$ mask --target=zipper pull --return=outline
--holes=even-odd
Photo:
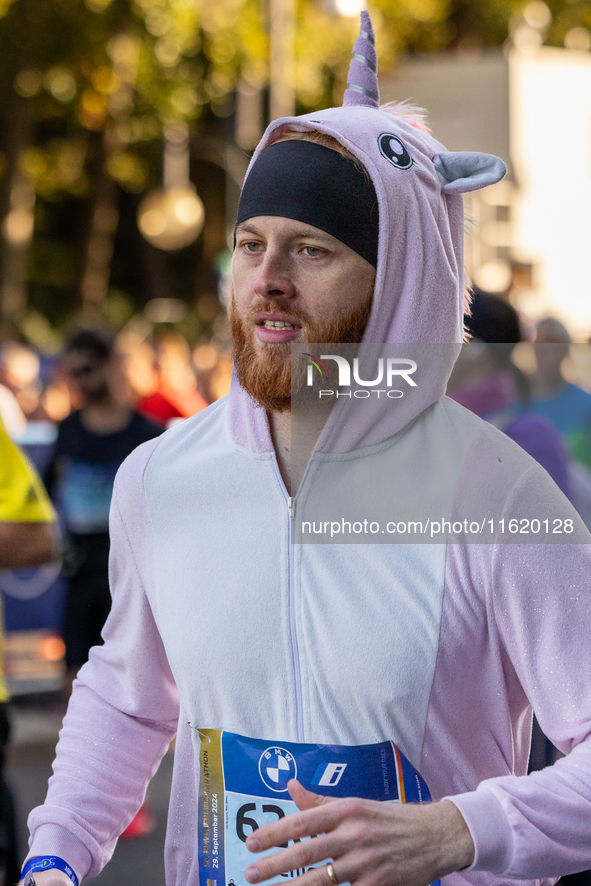
[[[295,517],[295,510],[296,502],[295,497],[289,497],[288,504],[289,517],[292,521]]]

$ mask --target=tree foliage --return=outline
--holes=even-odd
[[[168,123],[181,120],[197,131],[209,120],[229,117],[238,79],[263,90],[269,85],[268,0],[0,0],[0,75],[1,101],[0,212],[7,213],[16,175],[33,183],[37,195],[36,232],[28,278],[40,289],[44,276],[54,287],[75,287],[76,273],[57,266],[78,250],[67,218],[55,206],[65,201],[93,201],[107,179],[130,194],[141,194],[158,183],[161,176],[161,137]],[[380,69],[384,74],[404,52],[423,53],[452,48],[503,45],[511,22],[528,5],[521,0],[373,0],[370,7],[376,30]],[[331,0],[298,0],[295,42],[297,103],[302,112],[340,100],[359,21],[338,15]],[[562,46],[566,32],[576,27],[591,28],[591,4],[586,0],[547,0],[553,16],[546,42]]]

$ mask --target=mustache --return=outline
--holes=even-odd
[[[311,325],[312,319],[309,314],[293,306],[281,299],[275,298],[270,299],[262,299],[248,309],[247,316],[252,317],[260,313],[267,313],[278,312],[292,317],[302,322],[303,325]]]

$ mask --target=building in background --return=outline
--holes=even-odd
[[[508,165],[507,178],[481,195],[467,195],[466,268],[472,280],[485,291],[511,293],[511,299],[532,321],[550,313],[564,321],[575,339],[587,339],[591,333],[591,251],[588,246],[591,223],[591,52],[542,46],[526,39],[509,49],[470,54],[448,53],[409,59],[394,76],[381,81],[382,101],[407,99],[428,109],[433,134],[450,150],[486,151],[502,157]]]

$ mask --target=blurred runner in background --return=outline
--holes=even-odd
[[[561,366],[569,351],[572,339],[565,326],[555,318],[547,317],[538,324],[536,332],[535,352],[537,365],[537,370],[533,378],[534,399],[531,407],[551,421],[563,436],[572,455],[591,469],[591,394],[579,387],[566,381],[562,375]]]
[[[557,430],[549,420],[532,411],[530,381],[511,360],[511,355],[516,344],[522,340],[519,316],[510,303],[503,298],[475,289],[470,315],[465,317],[465,325],[472,338],[470,346],[464,349],[453,370],[448,393],[455,400],[504,432],[542,465],[565,495],[570,496],[567,453]]]
[[[0,419],[0,569],[36,565],[50,560],[57,556],[59,536],[55,514],[48,497],[35,471],[17,448],[10,440]],[[4,780],[5,751],[10,730],[7,709],[8,691],[0,665],[0,884],[17,882],[20,870],[13,804],[10,792]],[[0,612],[0,658],[1,662],[3,630]]]
[[[562,366],[569,353],[572,340],[566,327],[555,318],[548,317],[538,323],[534,347],[537,369],[532,378],[533,398],[530,407],[550,421],[559,432],[570,455],[568,466],[570,498],[586,525],[591,529],[591,394],[574,384],[567,382],[562,373]]]
[[[70,572],[64,622],[64,636],[69,681],[73,679],[79,667],[86,662],[91,647],[101,643],[101,631],[111,604],[107,571],[109,547],[108,518],[114,478],[120,464],[139,444],[158,435],[162,430],[132,408],[124,397],[119,357],[115,352],[112,339],[96,331],[81,331],[72,338],[65,348],[64,368],[81,407],[61,422],[53,459],[46,475],[48,488],[56,493],[63,508],[70,544]]]
[[[167,333],[155,347],[146,340],[135,340],[130,335],[120,340],[125,359],[125,375],[139,412],[161,427],[167,427],[179,420],[189,417],[199,412],[207,406],[207,402],[197,390],[197,380],[191,360],[191,354],[186,340],[179,333]]]
[[[67,695],[78,669],[86,662],[91,647],[102,643],[101,632],[111,607],[108,573],[109,540],[108,519],[114,479],[120,464],[140,444],[160,434],[162,429],[134,410],[126,400],[119,356],[115,350],[113,340],[97,331],[89,330],[77,333],[65,347],[64,366],[75,396],[82,406],[61,422],[54,456],[47,475],[48,486],[52,491],[56,486],[70,542],[68,586],[64,617],[64,640],[66,648]],[[148,805],[144,803],[127,830],[126,837],[140,836],[153,830],[154,820]]]

